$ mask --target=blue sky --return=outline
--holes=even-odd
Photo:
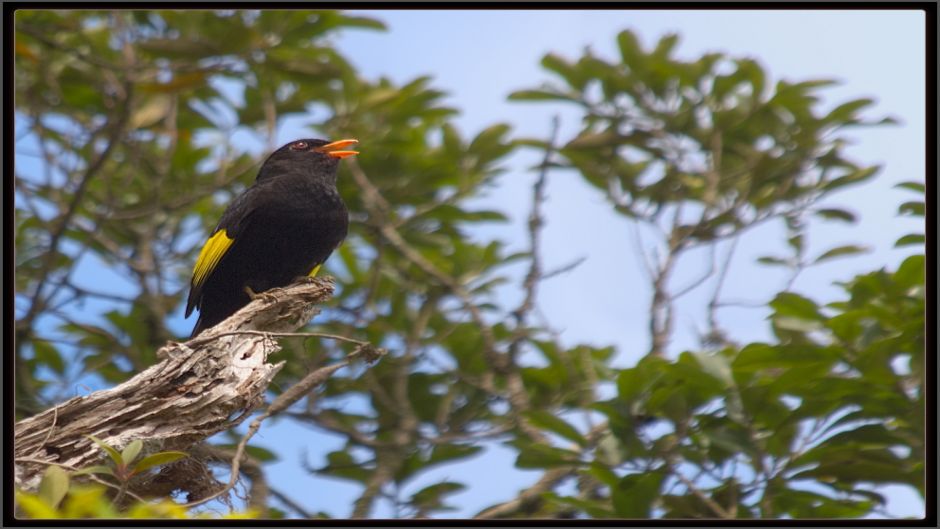
[[[435,87],[449,93],[448,103],[462,111],[457,123],[468,136],[498,121],[509,122],[519,136],[546,137],[552,114],[562,116],[562,137],[571,137],[580,127],[574,110],[561,106],[507,102],[506,96],[516,89],[532,87],[550,78],[538,64],[548,50],[574,59],[588,46],[598,55],[616,59],[615,35],[624,28],[633,29],[647,47],[668,31],[681,35],[677,56],[691,59],[711,50],[756,58],[774,79],[838,78],[843,84],[824,92],[827,106],[858,97],[874,97],[878,102],[870,116],[893,115],[901,125],[851,132],[855,143],[848,152],[862,163],[882,163],[886,167],[873,183],[836,194],[830,203],[847,206],[861,218],[857,225],[819,224],[810,231],[810,255],[818,254],[835,245],[860,242],[873,250],[861,257],[836,260],[803,273],[794,286],[797,291],[827,303],[842,295],[832,282],[895,263],[915,249],[893,249],[896,238],[919,229],[917,220],[897,218],[896,207],[909,196],[891,186],[905,180],[923,181],[925,171],[924,70],[925,51],[924,14],[912,11],[571,11],[352,10],[385,21],[388,32],[349,31],[335,40],[339,49],[368,79],[384,75],[401,84],[421,75],[432,75]],[[631,365],[647,347],[647,291],[640,264],[631,247],[629,225],[610,211],[600,194],[586,187],[571,174],[551,173],[544,250],[547,269],[587,256],[587,260],[574,271],[546,282],[540,290],[540,308],[565,343],[617,344],[620,365]],[[506,499],[538,478],[536,473],[512,471],[513,454],[499,447],[490,447],[485,458],[433,472],[433,477],[459,477],[471,486],[451,499],[459,508],[452,516],[469,516],[490,503]],[[727,297],[765,302],[784,286],[785,275],[753,264],[755,257],[778,250],[784,243],[783,230],[771,225],[741,240]],[[485,198],[486,205],[514,213],[512,225],[488,229],[481,235],[502,237],[521,250],[525,245],[524,217],[534,175],[525,169],[538,161],[534,153],[515,154],[498,188]],[[343,517],[357,490],[343,483],[310,478],[290,460],[291,450],[281,450],[286,459],[276,471],[318,493],[303,503]],[[765,311],[750,309],[722,311],[721,317],[736,339],[746,341],[770,338]],[[691,294],[680,303],[673,351],[696,346],[694,323],[700,319],[704,296]],[[921,515],[924,506],[914,492],[901,487],[889,487],[889,512],[902,516]],[[298,431],[283,421],[256,441],[277,446]],[[695,258],[680,265],[676,284],[684,284],[700,271],[701,263]],[[301,443],[312,455],[328,452],[319,435],[307,430]],[[279,144],[301,136],[301,131],[285,126],[279,132]],[[363,156],[368,154],[368,140],[362,137]],[[382,507],[374,515],[393,515]],[[498,471],[500,480],[487,479]]]
[[[379,18],[389,26],[388,32],[348,31],[337,37],[335,44],[366,78],[386,76],[401,84],[423,75],[433,76],[433,86],[448,92],[448,103],[462,112],[456,121],[466,137],[500,120],[512,124],[515,136],[546,137],[553,114],[562,117],[561,138],[571,137],[580,129],[576,109],[553,105],[507,102],[506,95],[515,90],[532,87],[551,78],[538,64],[548,50],[573,59],[589,46],[596,55],[616,59],[615,35],[623,29],[633,29],[647,47],[669,31],[681,35],[677,55],[688,60],[713,50],[757,59],[776,79],[838,78],[843,84],[824,92],[826,106],[858,97],[873,97],[878,103],[869,117],[895,116],[901,125],[851,131],[850,154],[862,164],[879,163],[886,167],[874,182],[835,194],[829,203],[846,206],[860,216],[859,224],[818,223],[810,228],[810,256],[840,244],[861,243],[873,250],[863,256],[837,260],[804,272],[795,285],[796,291],[825,303],[842,297],[832,282],[897,263],[916,248],[893,249],[896,238],[922,228],[916,220],[896,217],[897,206],[912,195],[892,187],[900,181],[923,181],[925,172],[924,13],[912,11],[578,11],[354,10],[350,13]],[[548,270],[585,256],[582,265],[541,285],[539,307],[565,344],[617,345],[619,366],[632,365],[648,347],[648,286],[631,240],[630,224],[612,212],[601,194],[581,183],[574,173],[550,173],[543,252]],[[339,517],[347,516],[359,489],[344,482],[310,477],[297,462],[303,450],[314,467],[322,464],[325,454],[342,446],[337,439],[284,420],[268,421],[251,443],[266,446],[283,456],[268,474],[278,488],[313,511],[322,510]],[[453,517],[470,516],[491,503],[503,501],[538,478],[538,473],[513,470],[514,453],[492,445],[482,459],[435,470],[405,493],[448,476],[469,484],[469,489],[451,498],[460,508]],[[740,242],[726,297],[764,303],[784,286],[785,274],[753,263],[757,256],[777,252],[785,241],[781,227],[769,225],[751,233]],[[511,157],[498,187],[482,199],[489,208],[510,212],[512,224],[481,229],[477,236],[503,238],[515,249],[526,248],[525,220],[534,174],[526,169],[539,161],[537,153],[519,152]],[[697,346],[696,329],[708,289],[685,296],[678,305],[673,352]],[[764,309],[723,310],[719,316],[736,340],[743,342],[770,338]],[[888,511],[899,516],[922,515],[923,504],[912,490],[890,486]],[[680,264],[674,285],[684,285],[701,273],[702,261],[694,255]],[[310,134],[289,119],[278,130],[278,145]],[[185,333],[193,323],[173,320],[174,327]],[[519,291],[505,290],[506,304],[514,303]],[[362,156],[368,156],[368,138],[360,138]],[[385,504],[373,515],[394,516]]]

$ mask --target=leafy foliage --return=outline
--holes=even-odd
[[[154,350],[183,332],[174,325],[200,243],[228,201],[251,181],[262,151],[276,145],[278,126],[290,117],[324,138],[362,138],[361,157],[344,160],[338,185],[351,211],[351,235],[325,267],[338,281],[337,297],[316,322],[322,329],[387,348],[392,353],[369,370],[344,370],[282,416],[333,434],[342,445],[302,466],[311,473],[352,482],[362,491],[347,511],[297,515],[369,517],[385,501],[401,516],[447,516],[469,485],[457,475],[431,479],[433,469],[485,458],[485,447],[499,441],[516,453],[516,468],[542,471],[538,484],[479,513],[479,517],[705,518],[859,517],[883,507],[879,484],[907,484],[924,494],[924,256],[914,255],[897,267],[847,279],[844,300],[827,304],[786,289],[769,302],[774,341],[741,345],[732,341],[712,313],[704,346],[670,357],[671,303],[681,295],[668,282],[676,261],[693,247],[713,248],[770,219],[785,224],[787,256],[763,256],[758,263],[787,266],[796,275],[808,266],[865,250],[850,243],[807,257],[804,242],[809,217],[852,224],[857,214],[821,201],[836,190],[872,179],[878,170],[845,157],[843,129],[874,123],[861,116],[872,100],[857,99],[820,112],[818,94],[831,80],[769,83],[769,74],[753,59],[711,54],[689,61],[674,58],[678,37],[668,35],[647,51],[630,31],[616,36],[621,58],[611,62],[587,53],[573,62],[550,52],[541,63],[560,83],[514,92],[513,100],[577,105],[584,111],[581,133],[557,146],[551,140],[514,138],[507,123],[464,134],[429,77],[397,84],[387,79],[364,79],[329,43],[340,32],[384,27],[376,20],[329,11],[16,11],[15,90],[17,125],[41,162],[17,164],[15,224],[16,276],[16,395],[21,417],[60,400],[77,381],[115,383],[155,362]],[[660,227],[664,252],[654,268],[650,352],[631,368],[616,367],[614,347],[561,344],[548,326],[530,322],[541,272],[535,234],[529,251],[511,254],[503,241],[476,238],[475,227],[507,221],[506,212],[476,207],[496,183],[508,156],[523,145],[545,154],[540,180],[557,167],[573,169],[587,184],[603,192],[625,221]],[[52,469],[37,495],[18,494],[19,506],[28,517],[112,517],[117,514],[103,489],[69,484],[67,475]],[[270,388],[277,394],[312,370],[347,353],[333,340],[285,338],[286,365]],[[132,474],[174,456],[138,457],[142,446],[132,443],[121,453],[108,451],[115,466],[87,469],[83,474]],[[168,502],[133,506],[123,517],[184,517],[184,508]],[[248,446],[256,467],[295,456]],[[249,476],[285,493],[277,478],[259,471]],[[923,217],[924,202],[909,201],[899,213]],[[516,286],[509,265],[528,267],[528,278]],[[270,499],[260,517],[288,516]],[[923,244],[924,234],[909,234],[897,244]],[[522,294],[517,306],[502,295],[510,286]],[[540,230],[537,190],[530,229]],[[254,152],[232,138],[253,138]],[[923,194],[923,184],[908,182],[903,187]],[[235,433],[215,448],[231,448]]]

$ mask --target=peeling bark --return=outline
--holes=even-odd
[[[217,433],[238,425],[263,403],[265,389],[285,362],[269,363],[267,358],[281,349],[271,336],[246,333],[240,331],[292,332],[307,323],[318,311],[316,305],[330,299],[334,284],[328,277],[300,281],[284,288],[273,289],[260,295],[236,314],[187,342],[169,342],[156,353],[163,360],[116,387],[73,398],[16,424],[14,432],[15,483],[18,488],[35,491],[48,463],[77,468],[104,463],[107,454],[85,436],[91,434],[119,450],[137,438],[144,442],[143,454],[161,451],[186,449]]]

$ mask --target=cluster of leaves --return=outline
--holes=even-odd
[[[171,451],[154,453],[138,459],[144,444],[139,440],[132,441],[122,452],[92,436],[87,436],[111,457],[112,466],[97,465],[70,472],[51,464],[44,473],[36,493],[16,491],[16,507],[24,517],[40,519],[79,518],[115,518],[122,517],[134,519],[185,519],[190,517],[187,508],[168,499],[159,499],[156,503],[138,500],[127,505],[122,503],[132,478],[142,475],[155,467],[168,464],[187,456],[184,452]],[[83,484],[73,485],[71,478],[87,474],[100,474],[114,477],[119,481],[118,485],[105,482],[101,485]],[[117,489],[117,494],[109,495],[105,485]],[[228,516],[233,518],[252,517],[247,514]]]
[[[226,514],[220,517],[214,517],[207,514],[192,515],[187,508],[168,499],[159,500],[155,502],[135,501],[120,509],[115,506],[115,501],[109,496],[107,487],[93,484],[72,484],[67,472],[56,466],[50,466],[44,475],[38,491],[34,494],[17,490],[15,498],[18,515],[28,519],[189,519],[197,518],[212,519],[248,519],[256,517],[255,513],[250,512]]]
[[[604,416],[610,429],[594,447],[570,424],[556,424],[551,430],[581,447],[577,451],[555,449],[526,457],[528,467],[579,464],[579,488],[575,495],[546,494],[547,513],[574,510],[592,517],[667,517],[684,518],[859,517],[879,510],[887,502],[873,487],[885,483],[904,483],[924,494],[924,255],[911,256],[893,273],[882,270],[855,278],[844,285],[850,299],[820,308],[816,302],[792,292],[779,293],[770,303],[772,328],[779,342],[738,345],[723,339],[717,351],[684,351],[673,361],[663,356],[675,294],[667,282],[678,258],[692,246],[715,246],[721,238],[737,238],[757,223],[776,217],[785,221],[792,258],[762,257],[761,264],[783,264],[798,272],[807,266],[864,250],[855,244],[832,248],[811,261],[804,258],[804,218],[811,212],[826,220],[856,221],[848,210],[817,205],[830,192],[871,178],[879,168],[861,166],[843,156],[844,139],[836,133],[850,126],[892,123],[889,118],[870,124],[858,114],[874,101],[859,98],[819,114],[817,91],[833,81],[778,82],[772,92],[765,87],[765,71],[752,59],[731,59],[715,52],[690,62],[671,57],[677,36],[664,36],[650,52],[642,50],[635,35],[627,30],[617,36],[622,60],[611,64],[588,53],[573,63],[551,53],[541,63],[565,83],[514,92],[513,100],[574,102],[584,109],[583,130],[560,149],[558,166],[577,170],[587,183],[603,191],[617,211],[634,221],[657,226],[665,256],[653,263],[653,348],[637,365],[616,374],[618,395],[590,406]],[[708,316],[712,336],[724,336],[714,316],[722,283],[719,278]],[[912,200],[900,206],[900,214],[923,215],[923,204]],[[897,245],[924,244],[922,233],[903,236]],[[908,181],[899,187],[924,192],[923,184]],[[528,140],[527,144],[545,149],[544,140]]]
[[[188,456],[185,452],[175,451],[163,451],[150,454],[137,460],[143,448],[143,441],[138,439],[131,442],[120,452],[115,448],[92,436],[88,436],[91,440],[105,451],[111,460],[113,466],[101,465],[92,466],[77,471],[75,475],[86,474],[102,474],[112,476],[121,483],[121,491],[125,491],[131,479],[155,467],[171,463]]]
[[[325,267],[340,280],[335,302],[321,317],[330,331],[385,347],[392,353],[368,370],[344,370],[283,416],[338,436],[344,444],[304,469],[358,484],[362,492],[345,516],[368,517],[385,500],[402,516],[433,516],[453,510],[449,497],[467,488],[463,480],[426,478],[429,469],[483,455],[484,442],[501,441],[518,452],[517,468],[544,470],[544,478],[519,501],[496,505],[479,516],[702,517],[859,516],[884,504],[870,483],[907,483],[923,491],[923,364],[923,258],[912,257],[895,271],[863,275],[846,284],[849,300],[824,307],[791,292],[780,294],[771,304],[777,341],[666,357],[670,320],[655,320],[674,298],[667,281],[674,260],[657,263],[652,352],[631,369],[616,369],[613,347],[563,346],[547,329],[528,323],[539,275],[536,250],[510,255],[501,241],[477,241],[473,227],[507,220],[503,212],[471,208],[499,176],[504,159],[521,143],[555,154],[545,166],[575,169],[629,220],[662,225],[667,256],[736,236],[770,217],[787,221],[795,271],[802,268],[803,216],[853,221],[851,212],[817,205],[827,193],[872,177],[877,169],[846,160],[837,130],[865,123],[858,113],[871,102],[857,99],[819,115],[816,92],[829,82],[779,83],[768,92],[760,64],[713,53],[690,63],[671,57],[677,38],[668,36],[647,52],[628,31],[618,35],[622,60],[611,63],[588,54],[573,63],[551,54],[542,61],[566,86],[516,92],[512,99],[572,102],[584,109],[584,130],[560,148],[541,140],[514,141],[505,123],[465,136],[451,123],[456,113],[425,77],[398,85],[386,79],[365,80],[328,42],[335,33],[354,28],[382,28],[375,20],[326,11],[17,11],[15,61],[18,126],[37,143],[45,175],[16,173],[16,251],[17,259],[16,392],[24,414],[60,398],[49,378],[67,387],[91,373],[112,384],[153,363],[156,348],[179,335],[166,322],[180,306],[200,242],[232,196],[250,182],[260,159],[230,142],[235,133],[251,132],[271,149],[283,118],[301,118],[321,136],[362,138],[361,156],[344,160],[338,184],[351,212],[351,235]],[[271,388],[277,393],[320,365],[347,354],[336,342],[286,338],[286,363]],[[533,282],[521,284],[524,302],[512,308],[496,297],[512,263],[528,265]],[[144,463],[130,446],[106,470],[127,478]],[[248,454],[263,464],[284,455],[248,446]],[[80,272],[88,258],[99,268],[90,285]],[[901,213],[923,214],[923,203],[907,202]],[[118,292],[99,288],[118,281],[129,286]],[[923,235],[911,234],[900,244],[922,244]],[[601,387],[617,387],[617,394],[600,398]],[[272,504],[262,516],[286,516]],[[23,508],[40,505],[24,494]],[[575,478],[574,494],[560,486]],[[896,367],[906,355],[909,369]]]
[[[856,518],[883,507],[887,501],[876,489],[879,484],[904,483],[924,494],[925,408],[924,363],[924,255],[908,257],[894,273],[883,270],[856,277],[844,285],[848,299],[821,307],[810,299],[791,293],[779,294],[772,303],[772,322],[780,343],[753,343],[712,353],[684,352],[673,362],[650,355],[617,376],[618,396],[595,406],[611,424],[592,461],[584,463],[581,472],[604,486],[603,497],[589,501],[567,496],[551,496],[555,505],[578,508],[594,517],[793,517]],[[694,484],[681,476],[706,476]]]
[[[820,194],[871,178],[879,167],[862,167],[844,157],[844,140],[834,133],[849,126],[871,125],[860,117],[860,112],[875,102],[870,99],[857,99],[841,104],[826,113],[818,113],[818,90],[836,83],[832,80],[813,80],[793,83],[782,80],[769,90],[764,69],[752,58],[730,58],[720,53],[709,53],[691,62],[672,57],[679,38],[675,35],[664,36],[650,52],[642,49],[636,35],[626,30],[616,37],[622,59],[612,64],[588,53],[574,63],[554,54],[545,55],[541,64],[564,81],[565,85],[518,91],[510,99],[522,101],[561,101],[579,104],[585,111],[583,131],[561,150],[569,166],[578,170],[590,184],[608,193],[621,214],[652,221],[662,213],[662,205],[681,202],[698,205],[703,215],[688,237],[696,241],[707,241],[733,233],[790,204],[815,202]],[[823,217],[852,220],[852,214],[843,210],[828,209],[816,212]],[[877,124],[894,122],[886,117]]]

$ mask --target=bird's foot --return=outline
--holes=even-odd
[[[254,292],[248,285],[244,286],[244,290],[249,297],[252,301],[259,298],[265,299],[269,301],[275,301],[276,299],[274,295],[269,293],[265,291],[258,293]]]

